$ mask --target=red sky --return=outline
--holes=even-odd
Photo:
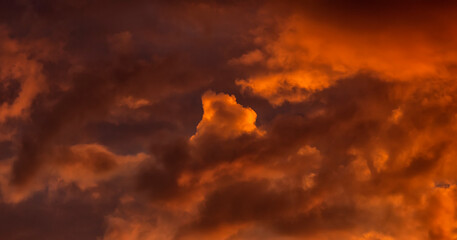
[[[215,240],[428,240],[457,240],[457,98],[457,4],[452,1],[373,0],[231,1],[12,0],[0,2],[0,240],[7,240]]]

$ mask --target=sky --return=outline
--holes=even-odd
[[[457,240],[457,30],[457,2],[415,0],[301,0],[190,1],[102,0],[0,0],[0,239],[8,240],[304,240]]]

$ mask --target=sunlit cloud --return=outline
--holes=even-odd
[[[0,2],[0,195],[0,239],[187,240],[207,239],[236,240],[292,240],[305,239],[328,240],[456,240],[457,135],[457,37],[454,17],[457,13],[457,4],[447,1],[387,1],[335,0],[211,2],[207,1],[89,1],[20,0]]]

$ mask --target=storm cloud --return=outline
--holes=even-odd
[[[0,2],[0,240],[48,239],[141,240],[215,239],[236,240],[272,239],[277,240],[310,239],[374,240],[413,239],[447,240],[456,239],[457,129],[457,33],[453,18],[457,13],[457,5],[451,1],[204,1],[141,1],[15,0]]]

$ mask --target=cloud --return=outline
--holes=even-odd
[[[45,77],[42,72],[42,65],[39,60],[47,59],[39,53],[37,54],[34,48],[39,47],[44,51],[53,48],[44,43],[37,43],[36,46],[29,46],[32,44],[23,43],[9,37],[9,32],[5,26],[0,26],[0,41],[2,42],[0,63],[2,66],[0,73],[0,87],[2,95],[0,105],[0,123],[4,123],[10,118],[24,118],[28,113],[29,109],[37,95],[46,90],[46,84]]]
[[[442,26],[442,32],[437,33],[435,29],[431,29],[427,27],[419,28],[399,12],[394,11],[386,13],[386,18],[397,17],[399,23],[393,23],[390,28],[383,26],[376,28],[368,24],[379,19],[372,19],[368,16],[363,21],[367,22],[367,27],[363,23],[353,22],[351,18],[361,17],[356,12],[355,17],[349,14],[352,10],[346,4],[340,3],[343,10],[334,9],[325,0],[322,4],[305,1],[303,5],[294,10],[290,10],[290,14],[281,19],[274,25],[277,29],[277,35],[272,35],[267,31],[258,31],[257,48],[240,56],[236,61],[240,65],[252,66],[252,60],[245,60],[255,57],[255,62],[262,67],[256,67],[252,74],[247,78],[235,81],[243,90],[267,99],[272,104],[277,106],[285,102],[301,102],[308,98],[312,93],[328,87],[340,79],[355,75],[361,72],[372,72],[387,81],[416,81],[420,79],[434,78],[449,79],[453,77],[453,71],[450,67],[456,60],[450,42],[439,39],[435,35],[452,32],[453,26],[443,23],[447,19],[431,9],[413,9],[411,15],[427,14],[433,22]],[[344,20],[339,22],[331,16],[319,16],[319,12],[312,14],[310,9],[323,10],[319,8],[331,8],[325,10],[338,12]],[[360,2],[361,9],[369,11],[375,11],[374,6],[366,6]],[[455,34],[448,34],[448,38],[455,39]]]
[[[263,239],[285,240],[312,239],[372,240],[377,239],[455,239],[456,135],[457,128],[455,27],[452,21],[457,9],[452,2],[396,1],[242,1],[175,1],[171,2],[131,1],[21,1],[0,2],[0,18],[3,24],[0,33],[0,213],[0,239],[224,239],[228,240]]]
[[[21,186],[10,185],[9,179],[12,173],[11,161],[6,161],[2,167],[1,182],[3,199],[5,202],[16,203],[22,201],[30,196],[34,193],[50,186],[57,188],[61,188],[74,183],[79,189],[84,190],[97,187],[102,182],[111,181],[116,178],[130,175],[135,173],[140,163],[146,160],[149,156],[143,153],[139,153],[136,155],[119,156],[111,152],[104,147],[98,144],[79,144],[67,147],[60,146],[53,148],[51,152],[47,153],[44,157],[48,159],[48,163],[45,168],[41,169],[33,183]]]
[[[214,92],[209,91],[202,96],[203,112],[203,118],[197,126],[197,131],[195,135],[191,137],[191,141],[196,141],[204,135],[206,134],[213,135],[217,135],[223,138],[230,138],[237,137],[243,134],[261,134],[261,131],[257,129],[255,123],[257,115],[251,108],[246,108],[238,104],[235,97],[231,95],[221,94],[215,94]]]

